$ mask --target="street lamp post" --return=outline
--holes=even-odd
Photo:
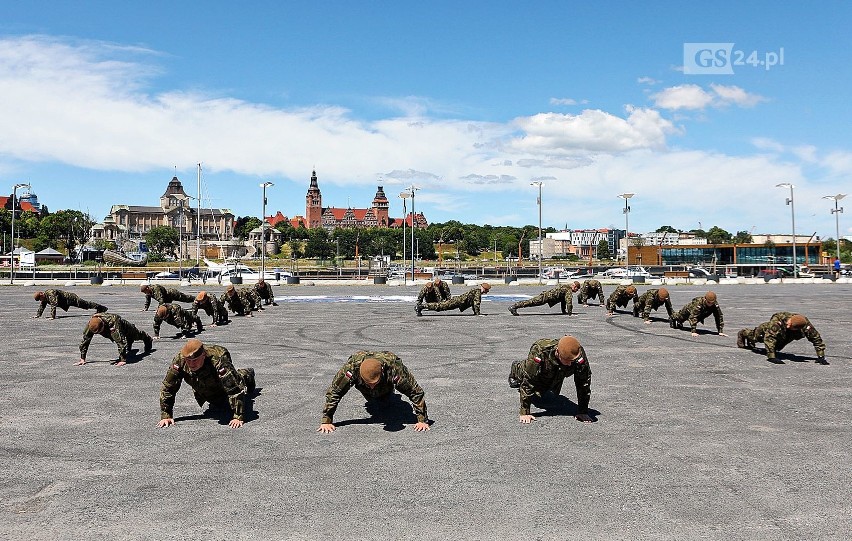
[[[183,249],[182,237],[183,227],[183,216],[184,200],[178,200],[179,206],[179,222],[178,226],[179,234],[179,248],[178,252],[179,268],[179,272],[178,276],[179,282],[183,279],[182,271]]]
[[[411,265],[412,281],[414,284],[415,278],[415,253],[414,255],[415,243],[414,241],[415,237],[416,222],[415,205],[415,193],[419,188],[413,185],[409,186],[412,202],[412,209],[411,214],[412,218],[411,233],[411,242],[412,258]]]
[[[537,202],[539,214],[538,241],[538,268],[539,282],[541,285],[542,279],[542,190],[543,182],[539,181],[535,181],[530,183],[531,186],[538,186],[538,195]]]
[[[618,195],[619,198],[623,198],[625,202],[625,206],[623,210],[625,217],[625,267],[629,266],[629,261],[628,257],[629,251],[629,211],[630,213],[629,199],[636,195],[633,193],[624,193]]]
[[[399,194],[399,198],[401,198],[403,202],[403,249],[402,254],[403,260],[402,265],[403,273],[404,285],[407,285],[407,280],[405,272],[406,262],[405,264],[406,256],[406,226],[407,204],[406,206],[407,199],[410,195],[408,191],[404,191]]]
[[[14,252],[16,247],[14,230],[17,201],[16,193],[18,188],[22,188],[26,187],[30,189],[30,185],[26,183],[22,183],[14,185],[13,190],[12,210],[11,227],[11,236],[12,250],[10,253],[10,284],[14,284],[14,274],[15,270],[14,259]]]
[[[835,215],[836,221],[836,255],[838,262],[840,259],[840,246],[839,223],[839,214],[843,213],[844,209],[842,207],[838,207],[838,201],[844,198],[847,194],[838,194],[834,195],[824,196],[823,199],[827,199],[834,200],[835,204],[835,209],[831,210],[831,213]]]
[[[794,278],[798,277],[798,271],[796,249],[795,217],[794,204],[794,195],[793,190],[795,186],[790,183],[779,183],[775,187],[790,188],[790,197],[786,199],[786,204],[791,206],[792,228],[793,258],[793,276]]]
[[[261,239],[261,270],[260,277],[265,279],[265,247],[266,239],[265,235],[266,221],[266,206],[267,204],[266,189],[275,185],[271,182],[265,182],[259,185],[262,189],[263,194],[262,207]]]

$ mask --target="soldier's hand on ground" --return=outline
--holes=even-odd
[[[419,432],[422,431],[426,431],[430,430],[430,427],[428,423],[424,422],[417,422],[414,426],[414,430]]]
[[[78,366],[80,366],[86,364],[87,361],[86,360],[81,358],[73,365]]]
[[[727,337],[728,335],[722,332],[719,332],[718,335],[719,336]]]
[[[519,421],[523,424],[529,424],[536,420],[536,419],[537,418],[532,415],[520,415],[519,417]]]
[[[592,423],[593,421],[592,417],[587,414],[583,413],[584,414],[579,414],[575,416],[575,420],[585,423]]]
[[[112,363],[115,366],[124,366],[126,363],[127,362],[123,360],[119,360]]]
[[[610,311],[608,313],[607,311],[607,316],[609,317],[614,315],[614,312]]]
[[[171,426],[175,424],[175,422],[173,418],[167,418],[159,421],[157,425],[157,428],[159,428]]]
[[[700,336],[699,335],[697,332],[693,332],[692,331],[691,336],[696,337]]]
[[[652,324],[652,321],[649,319],[645,320],[644,319],[644,323],[648,325]]]
[[[232,419],[229,423],[229,427],[233,429],[240,428],[244,425],[244,421],[237,419]]]
[[[41,316],[34,315],[36,316],[31,316],[32,319],[36,319],[40,317]]]
[[[317,432],[325,433],[326,434],[331,433],[335,430],[335,426],[333,424],[329,423],[322,423],[317,430]]]

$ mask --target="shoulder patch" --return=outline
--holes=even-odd
[[[542,361],[543,360],[539,357],[537,356],[532,360],[537,363],[541,363]]]
[[[221,376],[224,376],[227,372],[227,370],[223,367],[218,370],[218,371]]]
[[[576,360],[576,361],[578,364],[582,364],[586,362],[585,358],[583,357],[581,357]]]
[[[400,378],[400,376],[398,375],[396,375],[393,380],[394,385],[395,384],[399,382]]]
[[[177,371],[180,371],[180,366],[176,363],[172,365],[172,368]]]
[[[345,374],[346,377],[351,380],[353,377],[353,376],[352,372],[347,370]]]

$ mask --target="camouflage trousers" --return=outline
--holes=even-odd
[[[445,311],[457,308],[462,312],[471,307],[472,305],[465,298],[460,297],[456,298],[451,298],[445,301],[433,303],[427,303],[423,305],[424,309],[432,311]],[[477,313],[478,310],[474,309]]]
[[[230,411],[229,398],[223,389],[222,392],[212,395],[202,395],[194,391],[194,397],[199,406],[203,406],[205,402],[209,402],[212,410]],[[239,375],[246,390],[246,393],[249,397],[256,387],[255,372],[253,368],[236,369],[237,374]]]
[[[514,309],[530,307],[540,306],[547,304],[552,307],[561,301],[558,299],[549,299],[544,294],[540,294],[529,299],[516,302],[510,307]],[[565,312],[565,302],[564,299],[561,303],[562,311]]]

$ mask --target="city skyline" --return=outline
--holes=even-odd
[[[403,216],[398,192],[412,184],[418,185],[417,206],[431,221],[520,226],[538,224],[537,190],[529,183],[542,182],[542,226],[557,228],[624,228],[622,193],[631,192],[630,231],[643,233],[667,225],[686,230],[718,226],[731,232],[788,233],[791,228],[790,192],[775,185],[794,183],[796,234],[835,237],[834,204],[822,197],[849,192],[852,157],[844,92],[851,75],[841,54],[846,38],[837,21],[847,20],[852,8],[843,2],[782,6],[767,2],[714,4],[710,11],[666,1],[649,10],[629,3],[594,5],[546,2],[523,8],[500,1],[484,3],[374,4],[372,9],[339,1],[320,6],[259,2],[247,10],[224,2],[137,5],[51,2],[7,5],[0,27],[0,112],[6,120],[0,128],[0,193],[8,195],[15,183],[28,182],[48,209],[75,208],[102,220],[113,204],[148,204],[175,174],[194,196],[197,162],[203,164],[202,206],[229,208],[238,216],[261,216],[261,182],[275,182],[267,192],[267,214],[301,215],[311,170],[318,171],[326,207],[365,207],[379,184],[385,187],[392,216]],[[840,214],[841,236],[849,236],[852,226]],[[734,73],[709,73],[722,64]]]

